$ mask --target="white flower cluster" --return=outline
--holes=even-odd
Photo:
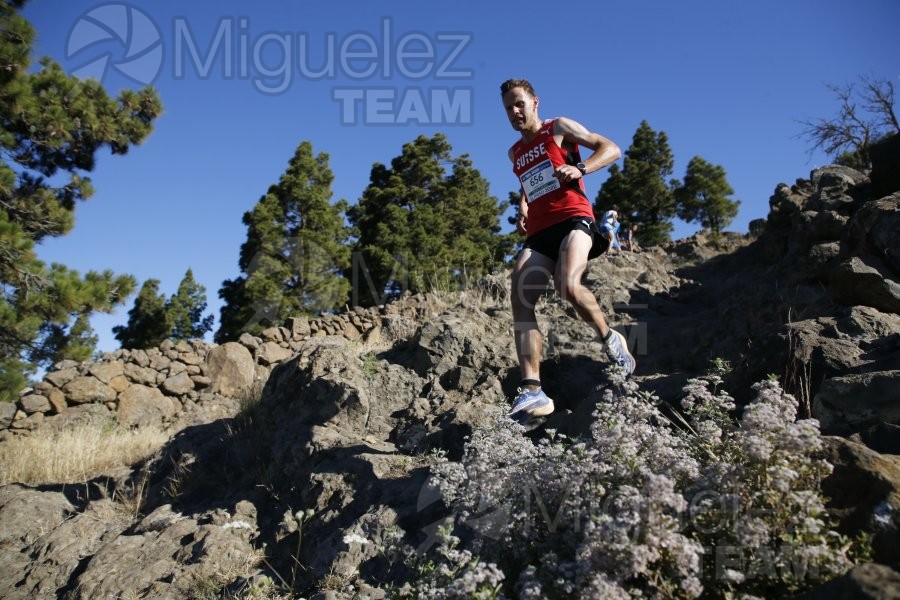
[[[504,574],[495,564],[482,562],[469,551],[456,549],[460,539],[450,533],[451,527],[438,526],[437,545],[432,551],[434,558],[424,556],[403,544],[399,532],[389,538],[387,552],[395,561],[399,560],[408,570],[407,582],[393,592],[392,597],[399,598],[441,600],[494,600],[505,597],[500,592]]]
[[[366,545],[371,542],[366,538],[357,533],[346,534],[343,538],[343,542],[348,545],[354,543],[362,545]]]
[[[460,463],[440,461],[432,470],[446,504],[454,510],[456,530],[467,542],[458,550],[459,539],[447,532],[427,574],[420,569],[404,590],[422,597],[503,597],[503,592],[519,598],[623,598],[631,596],[692,597],[741,594],[769,596],[795,592],[847,570],[852,565],[845,553],[846,542],[829,528],[819,485],[831,466],[815,457],[822,444],[816,421],[796,421],[796,400],[771,381],[755,385],[757,396],[738,423],[731,417],[735,401],[718,388],[722,380],[716,375],[690,381],[684,389],[684,414],[678,427],[658,408],[659,400],[610,370],[611,387],[598,391],[591,435],[580,440],[553,433],[535,443],[514,422],[501,417],[492,428],[474,431]]]
[[[715,551],[716,561],[708,584],[723,593],[739,590],[763,595],[793,593],[842,573],[852,566],[845,549],[846,543],[828,525],[824,499],[820,490],[821,481],[831,472],[831,465],[816,456],[823,447],[818,424],[815,420],[797,420],[797,400],[782,390],[776,381],[768,380],[755,385],[756,398],[746,407],[740,420],[735,426],[723,428],[719,435],[705,437],[704,450],[711,458],[705,461],[701,477],[684,491],[693,499],[689,523],[691,536]],[[698,430],[701,416],[695,407],[712,405],[711,392],[695,379],[689,396],[683,404]],[[715,409],[704,414],[708,417],[722,420],[727,401],[716,416]]]

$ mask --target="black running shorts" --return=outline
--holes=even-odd
[[[604,253],[609,247],[609,240],[599,232],[594,221],[584,217],[570,219],[549,227],[526,239],[525,246],[550,258],[554,261],[558,260],[562,242],[570,232],[577,230],[584,231],[592,237],[593,243],[587,259],[594,258]]]

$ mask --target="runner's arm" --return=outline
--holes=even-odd
[[[565,117],[558,117],[554,123],[554,136],[561,136],[563,141],[571,144],[588,148],[593,151],[591,155],[583,161],[587,173],[591,173],[601,169],[611,164],[620,158],[622,153],[618,145],[598,133],[592,132],[576,121]],[[582,175],[579,169],[573,165],[563,165],[556,171],[562,176],[570,180],[580,178]]]
[[[520,198],[518,206],[516,224],[516,231],[521,235],[526,235],[526,231],[528,206],[524,190],[524,188],[520,188]],[[513,148],[510,148],[508,155],[512,163],[514,163],[515,157]]]

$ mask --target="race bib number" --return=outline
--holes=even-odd
[[[555,170],[552,165],[551,161],[547,159],[521,175],[520,179],[529,204],[535,201],[544,195],[560,188],[560,184],[558,179],[554,175]]]

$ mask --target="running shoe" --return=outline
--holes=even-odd
[[[555,409],[553,401],[540,389],[533,391],[527,389],[519,388],[517,396],[513,404],[510,412],[510,416],[517,420],[526,415],[530,417],[545,416],[551,414]]]
[[[616,330],[610,329],[611,335],[605,342],[605,348],[606,354],[611,362],[623,368],[627,376],[632,375],[636,367],[636,361],[630,353],[628,349],[626,340],[624,336]]]

